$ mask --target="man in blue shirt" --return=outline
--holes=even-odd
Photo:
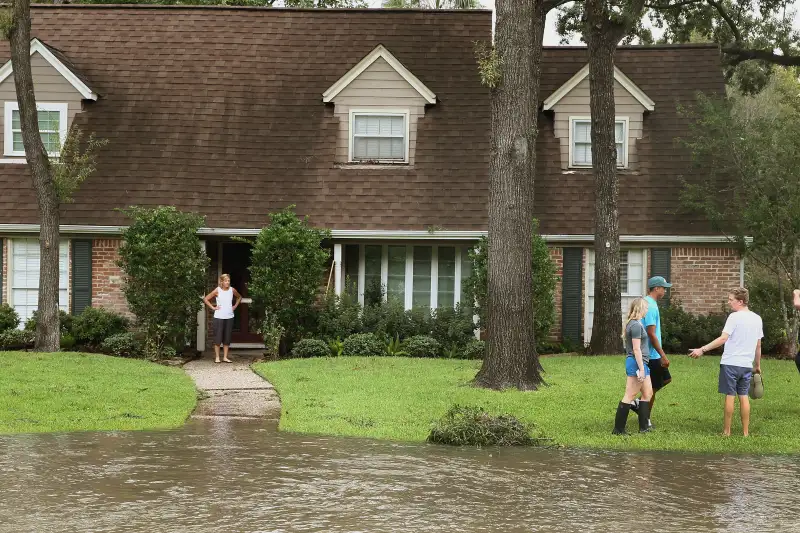
[[[648,304],[648,309],[647,313],[642,321],[648,334],[650,347],[649,366],[653,392],[650,402],[650,408],[651,416],[656,396],[656,392],[671,382],[671,375],[668,369],[670,363],[662,347],[661,323],[658,303],[666,294],[666,289],[673,286],[661,276],[653,276],[648,281],[648,294],[645,298]],[[633,408],[638,410],[638,399]]]

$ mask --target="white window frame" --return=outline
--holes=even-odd
[[[576,122],[588,122],[591,124],[591,116],[569,116],[569,168],[592,168],[592,165],[576,164],[574,160],[574,127]],[[622,161],[617,161],[618,168],[628,168],[629,136],[629,116],[617,116],[614,123],[623,123],[623,153]]]
[[[404,291],[404,306],[408,310],[413,307],[414,246],[428,246],[432,247],[431,260],[430,308],[435,309],[439,307],[438,294],[438,247],[455,248],[455,287],[452,308],[461,302],[463,291],[461,276],[462,272],[461,261],[464,253],[474,246],[456,243],[429,244],[425,243],[406,244],[406,265]],[[365,280],[365,246],[378,245],[382,246],[381,282],[385,288],[388,284],[388,246],[403,246],[403,243],[343,243],[342,246],[349,245],[359,245],[358,285],[357,289],[359,303],[364,306]],[[384,294],[384,302],[388,295]]]
[[[628,267],[628,278],[629,286],[624,288],[620,287],[620,295],[622,300],[644,296],[646,291],[646,287],[648,267],[648,251],[646,248],[632,247],[632,248],[626,247],[619,250],[629,252]],[[587,346],[590,342],[591,336],[592,324],[590,316],[592,314],[594,305],[590,300],[594,295],[594,289],[590,294],[589,285],[594,283],[594,248],[585,248],[584,253],[583,308],[584,338],[584,342]],[[642,288],[642,294],[629,293],[631,279],[637,279],[631,277],[631,271],[630,252],[636,252],[641,254],[641,265],[642,271],[640,280]],[[627,308],[622,310],[623,319],[627,312]],[[635,261],[632,265],[636,266],[638,265]]]
[[[19,106],[17,101],[5,102],[4,127],[4,155],[10,157],[26,157],[25,151],[15,151],[13,144],[12,117],[14,111],[19,111]],[[66,140],[68,129],[67,125],[68,117],[68,103],[37,103],[37,111],[55,111],[59,112],[59,137],[62,147]],[[58,157],[60,152],[48,153],[49,157]]]
[[[389,117],[400,116],[404,117],[405,127],[404,152],[404,156],[403,160],[396,159],[378,160],[376,161],[381,164],[408,164],[409,160],[410,140],[410,113],[409,109],[388,108],[386,109],[351,109],[349,112],[348,137],[348,162],[353,163],[367,163],[362,160],[354,160],[354,124],[356,116],[385,116]]]
[[[70,308],[72,294],[71,287],[72,280],[71,269],[71,244],[69,239],[62,239],[59,243],[59,271],[61,267],[61,262],[62,252],[66,251],[66,258],[67,282],[65,287],[59,283],[59,310],[70,312]],[[22,237],[20,238],[8,239],[6,252],[8,256],[7,262],[8,292],[6,303],[15,309],[15,304],[14,300],[15,290],[33,290],[27,287],[17,287],[14,283],[14,259],[13,250],[18,241],[33,240],[38,240],[38,237]],[[66,293],[66,303],[63,307],[60,302],[62,291]],[[21,320],[18,329],[24,329],[25,320]]]

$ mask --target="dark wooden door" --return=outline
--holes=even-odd
[[[249,268],[251,257],[251,245],[243,243],[222,243],[222,272],[231,275],[231,285],[242,295],[243,300],[235,312],[232,340],[233,343],[260,343],[264,341],[257,332],[259,319],[251,309],[251,302],[248,292],[248,285],[250,278]]]

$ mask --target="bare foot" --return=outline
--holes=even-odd
[[[724,437],[730,437],[731,435],[732,434],[728,433],[723,432],[721,436]]]
[[[223,362],[227,363],[231,363],[234,362],[228,359],[223,359]]]
[[[222,361],[218,360],[215,360],[214,363],[216,364],[218,364]]]

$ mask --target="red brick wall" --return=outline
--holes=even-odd
[[[682,247],[672,249],[671,257],[672,297],[679,300],[685,310],[694,313],[702,313],[719,312],[724,309],[729,289],[741,286],[741,260],[736,250],[728,248],[712,248]]]
[[[555,292],[555,320],[549,336],[549,340],[557,341],[561,339],[561,325],[562,289],[563,267],[563,248],[550,248],[550,256],[556,267],[556,275],[558,279]]]
[[[123,276],[121,270],[117,264],[119,257],[119,248],[122,243],[121,239],[108,238],[110,239],[94,239],[92,249],[92,306],[104,308],[131,316],[125,297],[122,291]]]

